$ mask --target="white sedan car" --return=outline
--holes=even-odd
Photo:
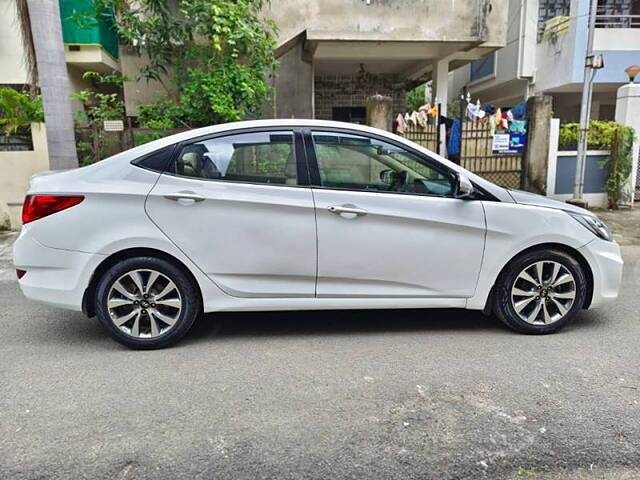
[[[233,123],[193,130],[151,142],[80,169],[38,175],[33,178],[23,207],[23,226],[13,254],[20,286],[27,298],[95,315],[114,339],[130,347],[144,349],[165,347],[179,340],[203,312],[278,310],[408,308],[464,308],[496,314],[507,326],[524,333],[550,333],[567,323],[580,309],[600,306],[617,298],[623,266],[620,251],[605,225],[589,211],[532,194],[504,189],[403,138],[375,129],[344,123],[308,120],[274,120]]]

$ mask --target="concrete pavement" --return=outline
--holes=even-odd
[[[584,312],[561,333],[542,337],[513,334],[494,319],[463,311],[384,311],[227,314],[205,318],[176,348],[147,352],[129,351],[109,339],[95,319],[29,302],[22,297],[4,251],[0,257],[0,332],[0,478],[5,479],[130,479],[360,478],[471,479],[632,479],[640,478],[640,319],[638,293],[640,286],[640,247],[623,247],[626,263],[624,287],[619,301],[604,309]]]

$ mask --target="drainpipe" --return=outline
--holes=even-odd
[[[526,22],[528,17],[527,14],[528,5],[530,0],[521,0],[521,3],[519,13],[520,17],[519,26],[519,50],[517,58],[516,80],[526,80],[525,92],[524,99],[527,100],[530,95],[533,79],[532,75],[523,75],[523,68],[524,58],[528,49],[530,48],[527,42],[527,26]]]

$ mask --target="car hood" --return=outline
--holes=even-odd
[[[577,206],[564,202],[559,201],[540,195],[528,192],[517,190],[507,190],[515,202],[520,204],[552,208],[580,214],[593,216],[593,214],[587,210]]]

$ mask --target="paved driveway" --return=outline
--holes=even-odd
[[[465,478],[640,478],[640,247],[625,247],[625,286],[619,301],[605,310],[585,312],[561,333],[543,337],[515,335],[494,320],[475,313],[456,311],[385,311],[229,314],[206,318],[177,347],[163,351],[131,352],[108,339],[96,321],[77,314],[31,303],[22,297],[0,250],[0,478],[126,479],[381,478],[450,479]]]

